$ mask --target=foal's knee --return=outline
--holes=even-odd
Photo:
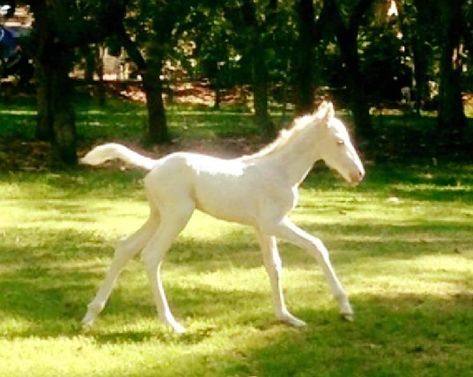
[[[272,254],[274,255],[264,257],[264,263],[266,271],[270,274],[274,274],[275,273],[277,275],[281,273],[282,269],[282,261],[279,255],[276,255]]]
[[[143,264],[146,271],[149,272],[156,272],[158,265],[159,262],[157,261],[156,256],[146,250],[144,250],[141,256],[141,260]]]
[[[329,260],[330,259],[329,252],[325,245],[324,244],[319,238],[313,237],[312,237],[310,241],[311,249],[314,253],[315,258],[320,262],[324,262]]]
[[[145,248],[142,253],[141,256],[141,260],[144,266],[145,271],[146,271],[149,276],[156,274],[161,264],[163,258],[159,253],[159,251],[152,249]]]

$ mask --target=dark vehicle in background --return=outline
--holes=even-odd
[[[21,26],[5,26],[4,22],[4,18],[8,13],[10,6],[6,5],[0,7],[0,20],[2,21],[0,24],[0,79],[12,76],[18,78],[19,85],[25,85],[30,81],[34,74],[34,69],[31,58],[27,55],[22,47],[22,39],[26,37],[30,31],[29,29]]]

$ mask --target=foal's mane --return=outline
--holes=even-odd
[[[282,129],[279,133],[278,137],[272,142],[257,152],[251,155],[243,156],[244,159],[252,159],[264,157],[270,155],[279,150],[283,148],[296,136],[308,126],[315,121],[317,117],[317,113],[300,116],[294,119],[292,127],[286,129]]]

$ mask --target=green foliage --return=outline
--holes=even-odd
[[[125,23],[129,32],[145,52],[148,63],[161,65],[163,59],[167,59],[176,60],[176,56],[174,56],[175,48],[182,37],[183,32],[182,27],[190,11],[192,2],[190,1],[165,1],[143,0],[135,0],[130,3]],[[155,59],[160,62],[154,62]],[[181,58],[185,59],[185,55]]]
[[[188,36],[195,44],[195,48],[193,52],[193,58],[197,64],[193,67],[191,71],[194,77],[207,77],[215,87],[224,88],[233,86],[238,82],[242,82],[241,77],[241,56],[236,48],[236,40],[238,36],[234,33],[225,17],[224,12],[219,8],[213,8],[202,6],[197,6],[193,10],[189,18],[189,31]]]
[[[380,26],[367,28],[360,38],[360,49],[362,50],[361,63],[361,69],[363,73],[367,94],[374,100],[399,100],[402,87],[410,87],[412,84],[412,65],[409,58],[406,53],[401,53],[404,48],[404,42],[398,37],[399,29],[393,25],[385,24]]]

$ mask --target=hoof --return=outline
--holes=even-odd
[[[353,322],[354,320],[354,312],[348,300],[343,301],[340,308],[341,317],[345,320],[349,322]]]
[[[180,325],[173,327],[173,331],[177,334],[184,334],[186,333],[186,329],[181,325]]]
[[[81,326],[83,330],[90,330],[93,326],[94,324],[94,320],[90,319],[88,320],[84,318],[81,322]]]
[[[291,326],[296,327],[303,327],[307,325],[304,321],[290,314],[285,314],[287,315],[279,316],[279,318],[280,320],[285,323]]]
[[[90,330],[93,326],[95,322],[96,317],[96,313],[95,315],[90,309],[86,314],[81,321],[81,325],[83,330]]]
[[[171,329],[174,333],[179,334],[184,334],[186,331],[185,327],[176,321],[171,321],[173,322],[168,322],[167,324]]]
[[[86,321],[85,320],[84,318],[81,322],[80,332],[86,334],[91,332],[93,328],[94,322],[94,320],[90,320]]]

